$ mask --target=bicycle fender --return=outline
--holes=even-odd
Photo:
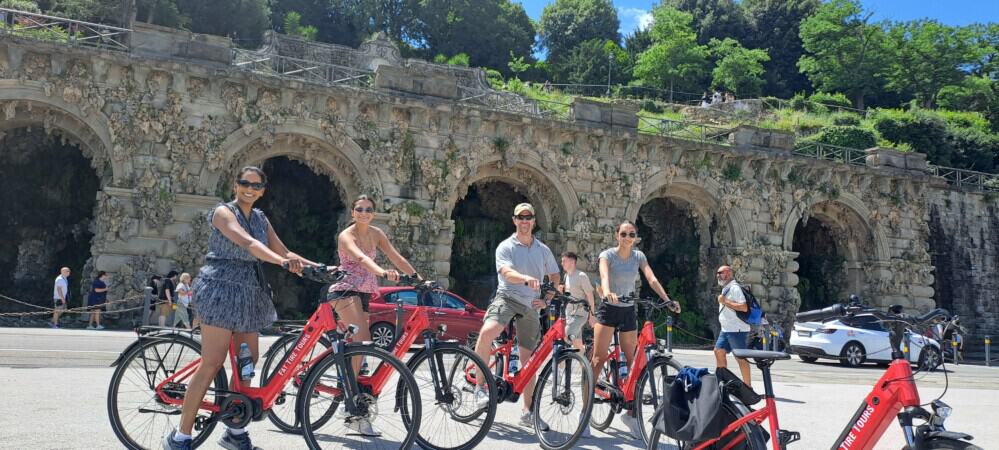
[[[173,336],[179,335],[186,337],[184,333],[168,332],[171,330],[155,326],[156,330],[144,330],[142,331],[148,334],[140,334],[136,340],[123,350],[115,360],[111,363],[109,367],[115,367],[119,365],[123,359],[139,346],[147,342],[155,340],[168,340],[173,339]],[[198,342],[192,338],[195,344],[201,346]]]
[[[933,440],[973,440],[973,436],[965,433],[943,430],[938,431],[933,431],[926,433],[923,441],[927,443]]]

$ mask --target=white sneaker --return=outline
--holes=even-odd
[[[592,436],[591,432],[590,431],[590,426],[588,422],[581,434],[580,438],[583,439],[591,438]]]
[[[86,329],[91,330],[95,329],[95,327],[91,325],[87,324],[89,325],[86,328]]]
[[[365,418],[357,418],[348,421],[347,426],[350,429],[363,436],[373,437],[377,437],[381,436],[381,433],[373,429],[371,422]]]
[[[533,429],[534,426],[533,421],[533,417],[532,413],[528,411],[524,411],[520,417],[519,423],[520,425],[528,428]],[[540,431],[549,431],[549,425],[542,420],[540,420],[541,424]]]
[[[473,395],[474,406],[477,411],[488,408],[489,404],[489,394],[484,390],[476,388]]]
[[[629,414],[625,413],[620,416],[621,420],[627,428],[628,434],[634,439],[641,439],[642,435],[637,419]]]
[[[105,328],[105,327],[101,325],[97,325],[94,329],[99,330],[104,330]]]

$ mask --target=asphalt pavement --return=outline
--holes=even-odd
[[[0,419],[0,449],[85,449],[122,447],[110,429],[106,406],[107,387],[113,370],[109,365],[136,337],[133,332],[50,329],[0,328]],[[776,362],[773,370],[781,428],[802,432],[802,441],[791,445],[792,449],[828,449],[884,369],[873,366],[851,369],[832,363],[807,364],[796,359]],[[928,402],[947,390],[944,400],[955,409],[947,428],[976,435],[975,443],[987,449],[999,448],[999,430],[986,419],[999,408],[999,368],[948,365],[947,370],[915,375],[923,402]],[[495,425],[480,448],[526,449],[539,447],[532,431],[517,425],[521,404],[500,404]],[[306,448],[301,437],[281,433],[267,420],[251,424],[249,429],[257,446],[267,449],[293,449]],[[606,432],[593,431],[593,438],[581,440],[576,448],[601,449],[642,449],[640,442],[626,440],[623,434],[624,427],[617,418]],[[675,356],[689,366],[714,368],[714,357],[709,351],[677,350]],[[899,429],[893,425],[876,448],[897,449],[902,447],[903,440]],[[763,389],[759,371],[753,368],[754,386]],[[260,348],[266,348],[275,338],[264,337]],[[203,448],[219,448],[212,439]],[[219,427],[215,432],[217,439],[222,433]]]

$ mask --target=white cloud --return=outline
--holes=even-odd
[[[620,27],[619,31],[623,34],[629,34],[636,30],[644,30],[651,26],[653,20],[653,16],[650,11],[638,8],[618,8],[618,14],[620,21]]]

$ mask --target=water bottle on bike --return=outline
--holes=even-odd
[[[520,369],[519,352],[519,347],[518,338],[514,335],[513,342],[511,352],[509,358],[509,372],[511,376],[516,374]]]
[[[620,380],[626,380],[628,376],[628,363],[626,359],[623,351],[619,351],[618,354],[619,358],[618,359],[618,371]]]
[[[240,376],[243,381],[248,381],[252,379],[254,375],[254,367],[251,353],[247,343],[241,343],[237,359],[237,365],[239,370]]]

